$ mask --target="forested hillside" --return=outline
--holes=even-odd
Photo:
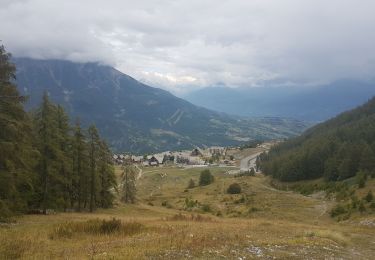
[[[344,113],[328,121],[315,126],[308,130],[300,136],[278,145],[272,148],[269,153],[261,155],[261,169],[267,174],[284,181],[291,181],[313,179],[323,177],[327,180],[332,181],[343,180],[354,176],[360,173],[366,175],[375,173],[375,98],[373,98],[365,104],[353,110]]]
[[[24,103],[27,99],[20,95],[14,83],[15,75],[15,66],[10,63],[10,53],[9,55],[1,45],[0,50],[0,186],[0,221],[1,221],[16,213],[35,212],[46,213],[47,209],[64,210],[71,209],[92,211],[99,207],[108,207],[112,205],[113,195],[109,190],[116,185],[112,163],[111,153],[105,142],[101,139],[94,125],[90,126],[88,131],[82,129],[78,120],[75,126],[71,126],[69,118],[62,107],[51,103],[46,92],[43,96],[41,104],[30,114],[24,111]]]

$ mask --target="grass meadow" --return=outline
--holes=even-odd
[[[133,205],[125,205],[117,200],[114,208],[88,213],[58,213],[45,216],[41,215],[28,215],[17,217],[14,222],[0,226],[0,259],[7,259],[239,259],[372,259],[375,254],[375,235],[374,218],[366,213],[355,216],[349,220],[339,222],[329,217],[329,211],[335,202],[320,197],[306,196],[289,191],[278,190],[272,187],[268,178],[258,174],[253,177],[236,177],[227,173],[234,168],[217,167],[209,168],[215,178],[214,183],[206,186],[187,189],[188,182],[192,178],[197,185],[202,168],[155,167],[142,169],[142,174],[137,183],[138,196],[137,203]],[[226,194],[227,186],[235,182],[240,183],[242,190],[241,194]],[[119,176],[122,169],[116,168]]]

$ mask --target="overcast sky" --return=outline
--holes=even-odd
[[[265,85],[270,82],[304,84],[312,84],[345,78],[366,79],[373,79],[375,70],[375,0],[171,0],[33,0],[0,0],[0,39],[7,49],[17,56],[24,56],[36,58],[56,58],[77,61],[99,61],[114,66],[123,72],[149,84],[167,89],[177,94],[201,87],[223,85],[232,87]]]

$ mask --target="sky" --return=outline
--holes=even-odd
[[[0,39],[8,51],[12,52],[14,56],[44,59],[62,59],[81,62],[95,61],[110,65],[131,76],[145,83],[166,89],[176,94],[181,94],[204,87],[217,86],[240,87],[264,86],[270,84],[291,84],[304,86],[330,82],[345,78],[365,80],[374,79],[375,63],[375,0],[175,0],[105,0],[0,0]]]

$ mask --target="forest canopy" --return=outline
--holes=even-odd
[[[308,130],[300,136],[279,144],[271,149],[268,154],[262,154],[260,157],[260,166],[263,172],[283,181],[292,181],[312,179],[323,177],[328,181],[340,181],[354,176],[360,172],[366,174],[374,174],[375,168],[375,98],[373,98],[365,104],[353,110],[343,113],[336,117],[330,120],[320,124]]]

